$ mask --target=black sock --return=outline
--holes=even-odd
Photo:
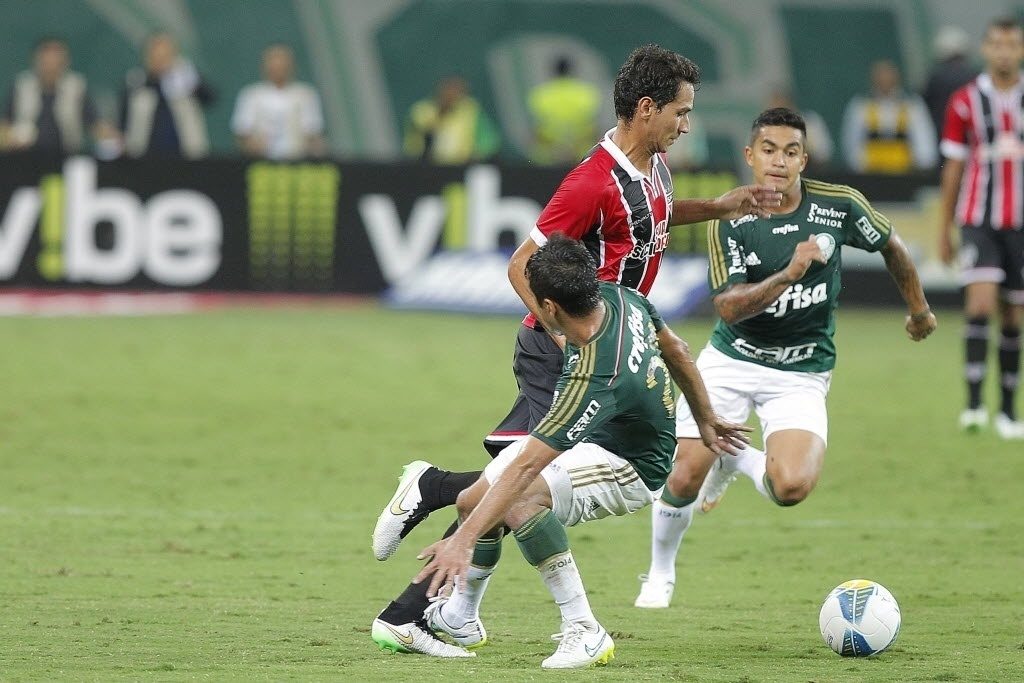
[[[968,391],[968,408],[977,410],[981,405],[982,383],[985,375],[988,344],[988,318],[984,317],[968,318],[964,334],[966,351],[965,375]]]
[[[426,593],[430,583],[429,580],[418,584],[410,583],[400,596],[390,603],[379,616],[381,620],[394,625],[398,625],[417,621],[423,617],[423,613],[429,603]],[[447,529],[442,538],[449,538],[458,528],[457,520]]]
[[[1021,329],[1004,327],[1001,331],[1001,337],[999,345],[998,360],[1001,382],[1001,412],[1007,415],[1011,420],[1016,419],[1014,406],[1016,392],[1019,381],[1019,376],[1021,352]]]
[[[419,505],[427,511],[431,512],[455,504],[458,495],[477,481],[482,473],[481,471],[469,472],[453,472],[431,467],[422,474],[419,483],[422,500]]]

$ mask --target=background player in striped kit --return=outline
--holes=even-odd
[[[942,171],[941,194],[940,256],[949,264],[953,259],[953,225],[960,225],[959,259],[965,296],[965,373],[967,385],[967,406],[960,416],[960,427],[974,432],[988,424],[988,414],[983,405],[982,386],[987,364],[989,321],[998,312],[1000,327],[998,362],[1001,389],[1000,408],[993,422],[997,432],[1004,439],[1024,439],[1024,423],[1016,418],[1015,403],[1020,367],[1022,309],[1024,305],[1024,109],[1024,82],[1020,70],[1024,55],[1024,30],[1015,19],[996,19],[988,25],[982,47],[986,71],[951,96],[947,108],[941,148],[945,160]]]

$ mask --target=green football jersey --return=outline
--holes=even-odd
[[[676,441],[674,432],[675,400],[673,385],[655,336],[664,326],[662,319],[645,297],[634,290],[602,281],[600,288],[606,310],[605,317],[596,335],[582,348],[566,343],[563,371],[557,385],[550,411],[531,434],[561,452],[581,442],[592,442],[630,462],[648,488],[654,490],[663,485],[672,466]]]
[[[872,208],[860,192],[847,186],[806,179],[802,182],[802,201],[794,212],[763,219],[750,215],[735,220],[711,221],[708,230],[709,264],[709,285],[713,296],[738,283],[758,283],[784,269],[789,263],[796,246],[813,234],[829,260],[824,264],[814,262],[802,278],[787,288],[777,300],[762,313],[732,325],[719,321],[713,331],[710,343],[717,349],[734,358],[784,370],[818,372],[834,369],[836,354],[833,337],[841,283],[841,245],[848,245],[871,252],[881,249],[888,241],[891,227],[887,218]]]

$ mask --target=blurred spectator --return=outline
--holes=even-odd
[[[669,167],[672,171],[695,171],[700,170],[708,163],[710,156],[710,151],[708,139],[702,120],[691,111],[687,116],[689,123],[689,129],[687,133],[678,137],[672,145],[668,147],[666,154]]]
[[[534,162],[550,165],[575,165],[598,140],[597,121],[600,109],[601,92],[596,86],[573,76],[573,63],[569,57],[560,57],[554,65],[555,77],[534,87],[528,94],[528,106],[532,118],[534,141],[531,157]]]
[[[88,92],[85,77],[69,69],[70,57],[66,43],[59,38],[47,37],[37,41],[34,51],[32,70],[20,72],[11,87],[0,125],[0,144],[4,150],[34,150],[68,154],[78,153],[86,148],[87,132],[91,132],[99,145],[113,144],[116,148],[116,131],[98,118],[95,105]]]
[[[944,122],[946,105],[952,93],[975,78],[979,72],[968,62],[969,39],[966,32],[958,26],[944,26],[937,32],[933,46],[936,61],[931,70],[922,94],[930,115],[934,127],[937,133],[936,140],[940,140]]]
[[[440,164],[460,164],[493,156],[500,146],[500,136],[494,123],[488,118],[477,101],[469,95],[464,79],[457,77],[449,77],[440,82],[434,97],[417,101],[412,107],[407,118],[404,141],[404,150],[407,156]]]
[[[848,103],[844,116],[842,136],[843,150],[848,167],[858,172],[900,174],[912,170],[933,168],[938,160],[934,129],[926,107],[920,97],[904,92],[901,87],[901,75],[895,64],[887,59],[873,62],[871,70],[871,94],[867,96],[856,96]]]
[[[820,167],[832,165],[834,149],[832,137],[824,120],[817,112],[798,107],[790,91],[783,87],[776,87],[768,98],[766,109],[785,108],[799,113],[804,120],[807,134],[805,148],[808,155],[808,164],[812,167]]]
[[[262,61],[263,81],[245,86],[238,95],[231,125],[240,147],[248,155],[276,160],[287,160],[319,155],[324,152],[323,118],[319,97],[315,89],[309,84],[294,81],[294,54],[289,46],[281,44],[273,44],[264,49]]]
[[[168,33],[155,33],[148,38],[145,45],[144,69],[135,69],[128,73],[121,108],[121,124],[127,154],[132,157],[151,155],[197,158],[206,156],[209,147],[203,107],[213,101],[213,91],[202,79],[192,63],[179,55],[176,41]]]

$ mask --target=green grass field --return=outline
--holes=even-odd
[[[918,346],[904,339],[899,313],[843,311],[840,318],[840,361],[830,393],[830,446],[822,482],[808,501],[790,510],[769,506],[743,478],[716,512],[698,519],[683,545],[675,603],[669,611],[639,611],[631,606],[648,561],[649,515],[603,520],[569,532],[596,613],[617,640],[617,657],[609,668],[563,674],[540,671],[539,662],[553,650],[559,614],[539,579],[510,542],[482,610],[493,642],[475,659],[455,662],[381,653],[369,639],[369,622],[416,570],[415,553],[451,521],[439,515],[425,523],[388,563],[377,563],[369,550],[369,532],[404,463],[417,457],[463,469],[483,466],[480,438],[507,409],[515,389],[509,365],[517,321],[398,313],[361,308],[241,312],[133,319],[0,319],[4,391],[0,412],[0,680],[75,680],[616,681],[1024,681],[1024,445],[1007,445],[990,434],[967,437],[954,429],[961,401],[959,317],[942,315],[938,334]],[[850,661],[832,654],[818,635],[817,614],[823,595],[842,580],[864,577],[882,582],[897,596],[905,616],[899,641],[880,657]],[[675,326],[697,349],[707,340],[709,320]]]

